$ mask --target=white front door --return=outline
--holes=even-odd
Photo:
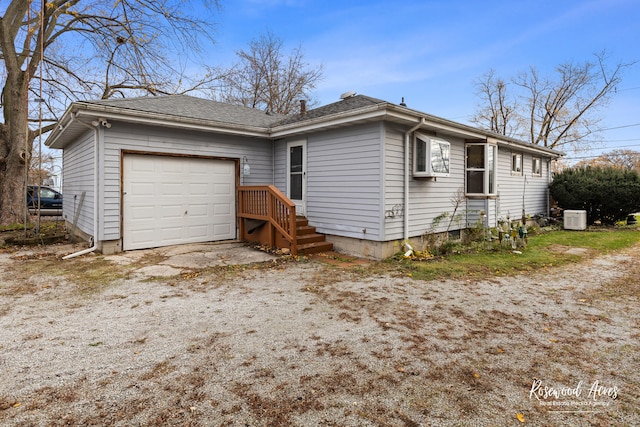
[[[287,197],[296,204],[296,215],[306,215],[306,160],[307,156],[306,149],[306,140],[290,142],[287,145]]]

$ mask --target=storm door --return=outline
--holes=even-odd
[[[296,214],[301,216],[306,215],[306,141],[295,141],[287,143],[287,195],[296,205]]]

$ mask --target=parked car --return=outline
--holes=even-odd
[[[40,186],[27,186],[27,205],[31,214],[36,214],[38,207],[38,199],[40,202],[40,214],[47,216],[58,216],[62,214],[62,194],[48,187]]]

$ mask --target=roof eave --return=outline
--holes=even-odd
[[[296,134],[305,133],[315,130],[347,125],[351,123],[376,119],[383,119],[410,124],[414,124],[421,119],[425,119],[423,126],[438,130],[444,133],[457,135],[464,138],[473,139],[494,140],[500,145],[516,146],[522,150],[540,153],[550,157],[560,158],[564,153],[538,146],[501,135],[495,134],[470,126],[427,114],[401,106],[389,103],[382,103],[375,105],[311,119],[274,127],[271,130],[271,138],[280,138]]]
[[[136,110],[85,102],[75,102],[65,112],[58,125],[44,143],[51,148],[62,148],[73,139],[74,135],[65,136],[68,127],[75,119],[87,124],[99,117],[109,120],[207,132],[216,132],[230,135],[274,139],[321,130],[344,126],[355,123],[379,120],[386,120],[411,125],[424,119],[423,127],[469,139],[480,139],[494,142],[500,145],[516,147],[521,150],[538,153],[547,157],[559,158],[565,154],[558,151],[524,142],[519,140],[479,129],[474,127],[427,114],[402,106],[385,102],[346,111],[272,127],[252,126],[166,114]]]
[[[514,145],[525,150],[542,153],[554,157],[562,157],[564,153],[545,147],[540,146],[529,143],[513,138],[480,129],[475,127],[452,121],[435,116],[433,116],[393,104],[387,104],[391,110],[405,111],[409,110],[418,117],[424,117],[427,125],[433,127],[439,128],[447,132],[463,135],[468,138],[477,138],[489,140],[493,140],[500,145]]]
[[[64,138],[65,131],[74,119],[89,122],[97,118],[102,118],[112,121],[117,121],[138,124],[153,125],[173,128],[222,133],[226,134],[262,138],[270,138],[269,127],[254,126],[194,118],[128,109],[82,102],[74,102],[65,112],[58,125],[44,143],[51,148],[63,148],[67,142]]]

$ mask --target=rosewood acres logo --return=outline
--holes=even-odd
[[[564,412],[596,412],[595,409],[599,407],[602,408],[610,406],[618,397],[620,390],[617,386],[611,386],[604,384],[597,380],[587,385],[583,380],[579,382],[573,387],[555,387],[544,384],[542,380],[534,379],[529,394],[529,399],[537,401],[537,403],[543,406],[550,406],[549,411]]]

